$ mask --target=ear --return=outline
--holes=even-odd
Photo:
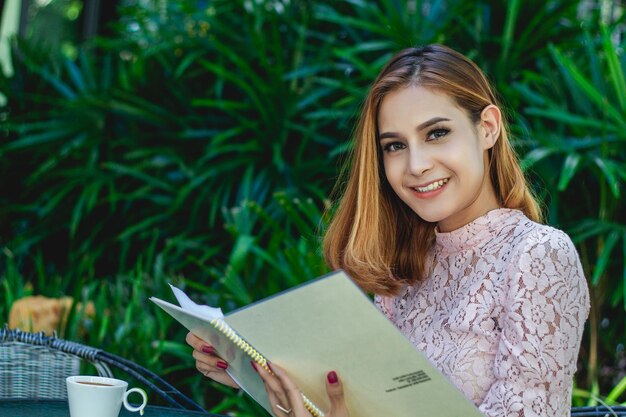
[[[500,110],[497,106],[490,104],[483,109],[481,116],[479,133],[481,141],[485,150],[492,148],[495,144],[502,128],[502,118]]]

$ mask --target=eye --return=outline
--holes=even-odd
[[[383,151],[388,152],[395,152],[403,149],[407,146],[400,142],[390,142],[383,145]]]
[[[437,128],[430,131],[427,136],[427,140],[430,141],[436,141],[446,136],[450,131],[449,129],[443,128]]]

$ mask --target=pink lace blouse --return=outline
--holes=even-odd
[[[567,235],[559,230],[532,222],[520,210],[496,209],[451,233],[437,233],[435,247],[429,257],[428,277],[414,286],[408,286],[396,297],[376,297],[375,302],[404,335],[436,365],[487,417],[558,417],[570,415],[572,383],[584,326],[590,307],[588,288],[576,249]]]

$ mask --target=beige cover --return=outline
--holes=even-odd
[[[482,417],[478,409],[455,388],[395,327],[373,304],[343,271],[337,271],[320,278],[252,304],[226,315],[224,319],[233,329],[268,360],[285,368],[304,394],[321,409],[327,412],[330,406],[325,391],[325,379],[327,371],[336,370],[343,383],[349,410],[354,417],[378,417],[382,416],[405,417]],[[229,363],[233,376],[248,393],[268,410],[267,397],[249,363],[249,358],[237,359],[236,349],[231,349],[225,358]],[[178,320],[203,339],[210,340],[213,326],[175,316]]]

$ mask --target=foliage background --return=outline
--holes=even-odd
[[[158,372],[214,412],[246,416],[264,413],[242,395],[207,381],[195,372],[183,329],[148,303],[149,295],[169,299],[168,281],[191,292],[197,300],[230,310],[326,272],[319,249],[334,185],[350,147],[349,139],[361,101],[382,64],[399,48],[435,42],[446,44],[472,57],[487,73],[503,97],[521,160],[545,206],[546,222],[569,232],[579,249],[592,294],[592,311],[581,350],[574,405],[625,402],[626,370],[624,347],[626,296],[626,212],[621,194],[626,174],[626,106],[624,10],[619,2],[580,0],[523,1],[397,0],[268,0],[152,1],[122,7],[109,35],[60,49],[35,36],[16,40],[14,51],[15,74],[0,76],[0,88],[8,102],[0,110],[0,278],[0,315],[5,321],[13,301],[30,293],[94,301],[98,315],[88,320],[74,310],[61,335],[123,355]]]

